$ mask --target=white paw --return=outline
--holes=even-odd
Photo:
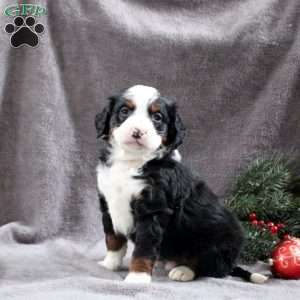
[[[104,260],[98,262],[98,264],[110,270],[115,270],[119,269],[122,263],[122,259],[123,257],[119,251],[108,251]]]
[[[266,280],[267,282],[269,278],[266,276],[262,274],[258,273],[252,273],[250,277],[250,281],[257,284],[262,284],[266,282]]]
[[[105,257],[105,259],[101,261],[98,262],[99,265],[106,268],[107,269],[112,270],[114,271],[119,269],[121,265],[122,264],[118,261],[114,261],[107,257]]]
[[[194,279],[195,278],[195,274],[193,270],[186,266],[177,266],[170,271],[168,275],[171,280],[177,281],[181,281],[185,282],[186,281],[190,281]]]
[[[151,275],[145,272],[130,272],[126,277],[124,281],[128,283],[151,283]]]

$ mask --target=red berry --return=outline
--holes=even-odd
[[[277,225],[278,229],[281,229],[285,227],[285,224],[281,223],[280,223],[278,224]]]
[[[270,228],[272,234],[276,234],[278,231],[278,227],[275,225]]]
[[[263,220],[259,220],[261,221],[258,221],[258,225],[262,227],[266,226],[265,225],[265,222]]]
[[[274,226],[274,223],[272,222],[268,222],[267,225],[269,228],[270,228]]]
[[[259,225],[258,224],[258,221],[257,220],[253,220],[252,222],[251,220],[251,224],[255,226]]]
[[[256,214],[254,212],[249,215],[249,220],[252,221],[256,220],[257,218]]]

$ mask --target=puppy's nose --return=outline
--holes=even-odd
[[[140,139],[144,134],[140,129],[136,128],[135,128],[132,133],[132,137],[135,139]]]

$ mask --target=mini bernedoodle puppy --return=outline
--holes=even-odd
[[[128,238],[135,243],[126,282],[143,283],[150,283],[154,263],[159,260],[165,262],[165,269],[169,271],[168,275],[171,280],[188,281],[200,276],[223,277],[227,275],[238,276],[252,282],[261,283],[268,279],[263,275],[246,271],[236,265],[243,239],[243,234],[237,219],[218,200],[212,191],[181,162],[181,158],[177,148],[182,143],[185,129],[173,101],[161,96],[156,88],[136,84],[118,95],[109,98],[110,102],[96,118],[95,123],[98,137],[105,141],[105,146],[100,152],[99,163],[97,167],[97,182],[108,254],[100,264],[111,270],[117,270],[121,265],[126,252]]]

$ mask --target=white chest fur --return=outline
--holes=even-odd
[[[130,203],[134,197],[138,197],[141,191],[144,189],[145,185],[142,180],[134,179],[133,176],[138,174],[138,167],[136,162],[124,161],[119,161],[112,164],[112,166],[106,166],[100,162],[97,168],[97,183],[99,191],[103,194],[107,203],[115,232],[121,233],[127,236],[133,230],[133,217],[131,211]]]

